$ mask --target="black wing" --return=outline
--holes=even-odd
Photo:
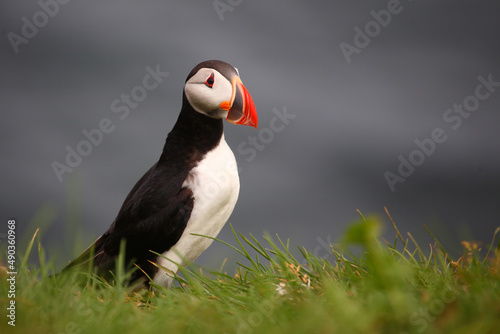
[[[88,264],[92,257],[94,266],[99,274],[106,274],[115,269],[115,262],[119,253],[121,241],[125,239],[126,245],[125,260],[127,264],[134,263],[139,266],[142,271],[136,271],[136,275],[133,279],[141,277],[143,271],[151,277],[157,269],[150,261],[155,261],[157,256],[151,252],[163,253],[172,247],[178,241],[184,230],[191,214],[194,202],[192,191],[187,188],[183,188],[182,184],[187,176],[169,170],[162,166],[155,164],[135,185],[125,200],[115,220],[108,230],[99,238],[80,256],[68,264],[64,270],[78,266]]]

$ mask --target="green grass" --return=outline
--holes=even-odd
[[[238,252],[245,260],[237,264],[236,272],[226,273],[224,269],[208,271],[192,266],[179,273],[176,286],[170,289],[133,292],[119,283],[127,279],[123,269],[113,285],[91,276],[83,289],[77,285],[74,275],[55,278],[49,275],[54,265],[45,262],[43,249],[39,248],[39,265],[29,265],[27,259],[31,251],[32,242],[21,259],[16,281],[16,327],[8,326],[8,319],[3,315],[0,324],[0,333],[230,333],[496,333],[500,332],[500,273],[499,244],[495,242],[499,229],[492,236],[491,245],[480,247],[474,242],[463,243],[464,248],[460,258],[452,259],[434,237],[434,245],[419,246],[409,233],[404,239],[394,224],[396,237],[391,244],[380,240],[380,222],[378,218],[361,216],[361,220],[350,225],[338,245],[332,248],[327,261],[300,248],[301,257],[293,256],[289,245],[276,237],[265,236],[261,241],[251,235],[247,237],[233,231],[236,241],[226,244],[229,252]],[[10,300],[6,297],[9,287],[3,275],[0,282],[1,300],[3,314]],[[353,255],[348,251],[353,248],[359,254]]]

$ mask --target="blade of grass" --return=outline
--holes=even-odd
[[[452,260],[448,258],[448,255],[444,247],[443,247],[439,241],[426,225],[424,225],[424,227],[431,236],[435,242],[439,247],[441,251],[445,257],[446,260],[450,261]]]
[[[24,256],[21,261],[21,268],[26,268],[29,257],[31,253],[32,248],[36,237],[39,231],[39,228],[37,228],[30,242],[29,243]]]
[[[191,235],[196,236],[203,237],[216,241],[225,245],[231,248],[236,251],[240,254],[244,256],[246,256],[244,252],[241,251],[241,250],[227,242],[217,238],[205,235],[193,233],[191,233]]]
[[[293,255],[290,253],[289,248],[289,239],[287,239],[287,241],[286,245],[284,244],[278,234],[276,234],[276,236],[285,253],[291,258],[294,259]],[[269,242],[269,240],[272,240],[270,236],[266,236],[265,234],[264,238]]]
[[[416,241],[413,237],[410,232],[407,232],[407,236],[408,235],[410,239],[413,243],[417,250],[419,255],[420,261],[422,261],[426,262],[427,260],[427,259],[422,251],[420,247]]]
[[[392,224],[394,229],[395,229],[396,233],[396,234],[400,239],[404,246],[406,247],[406,244],[402,237],[401,232],[400,234],[399,230],[393,220],[387,208],[385,206],[384,209]]]
[[[367,222],[365,218],[359,209],[356,209],[357,212],[360,216],[364,223],[365,222],[366,223]]]
[[[256,245],[247,238],[240,233],[240,237],[252,248],[261,255],[268,260],[272,260],[271,259],[270,255],[264,250],[263,252],[262,248],[256,239],[251,236],[254,240],[255,241],[257,242],[258,246]],[[258,247],[259,246],[261,247]]]
[[[494,232],[491,243],[485,256],[483,262],[482,260],[482,265],[484,265],[487,260],[489,255],[491,251],[494,246],[494,243],[495,239],[500,231],[500,227],[497,227]]]

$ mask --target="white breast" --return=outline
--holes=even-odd
[[[194,198],[194,206],[187,226],[178,242],[169,250],[162,255],[176,263],[185,265],[193,261],[212,243],[212,239],[191,235],[194,233],[213,237],[217,236],[231,214],[237,201],[240,187],[236,161],[233,153],[222,136],[221,140],[218,146],[207,154],[190,173],[183,186],[192,190]],[[163,286],[170,286],[173,278],[165,271],[160,269],[153,278],[154,283]],[[159,256],[157,263],[173,272],[177,272],[179,266]]]

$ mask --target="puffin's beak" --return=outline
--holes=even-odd
[[[256,109],[253,101],[249,93],[242,83],[240,78],[237,76],[235,76],[232,81],[232,88],[233,88],[231,100],[230,102],[223,102],[220,106],[224,109],[229,110],[226,120],[234,124],[238,124],[252,126],[257,128],[258,121]]]

